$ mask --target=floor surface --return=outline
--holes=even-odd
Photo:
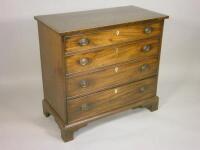
[[[167,150],[171,149],[176,150],[186,150],[190,149],[195,150],[199,150],[200,144],[200,94],[200,80],[193,73],[193,77],[189,79],[183,73],[167,75],[165,71],[161,69],[161,75],[159,79],[158,94],[160,97],[160,103],[159,110],[155,112],[151,112],[146,109],[142,109],[130,110],[98,120],[89,124],[85,127],[75,132],[75,140],[65,143],[61,140],[59,128],[54,121],[53,117],[45,118],[42,113],[41,101],[42,97],[42,87],[38,81],[29,83],[18,81],[20,84],[4,86],[3,93],[1,93],[0,118],[0,146],[2,150],[21,150],[26,149],[30,150],[55,149],[57,150],[65,148],[75,150],[101,150],[105,149],[126,150],[131,150],[135,149],[140,150]]]

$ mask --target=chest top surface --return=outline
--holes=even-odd
[[[168,18],[168,16],[141,8],[133,6],[125,6],[121,7],[109,8],[104,9],[92,10],[76,12],[57,14],[47,15],[35,16],[35,19],[41,22],[49,27],[58,33],[66,33],[76,31],[81,31],[89,29],[94,29],[107,26],[118,25],[127,23],[131,23],[143,21],[147,20],[160,19]]]

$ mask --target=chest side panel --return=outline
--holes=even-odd
[[[40,47],[41,62],[42,72],[43,84],[44,94],[44,98],[55,111],[61,119],[65,122],[67,118],[66,117],[66,107],[64,107],[66,104],[65,99],[66,95],[65,90],[65,77],[64,62],[62,46],[62,41],[60,36],[56,33],[41,23],[39,21],[38,24],[39,37]]]

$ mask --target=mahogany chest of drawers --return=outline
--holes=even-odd
[[[132,6],[125,7],[121,7],[60,14],[39,16],[34,17],[38,22],[39,39],[41,56],[41,61],[44,93],[43,108],[45,116],[53,115],[61,130],[61,135],[64,141],[68,141],[73,139],[73,132],[84,126],[89,122],[99,118],[132,108],[141,107],[145,107],[152,111],[158,109],[158,98],[156,94],[160,53],[164,19],[169,17],[161,14]]]

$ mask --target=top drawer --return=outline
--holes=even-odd
[[[148,22],[146,23],[142,23],[138,24],[128,25],[114,27],[110,29],[104,29],[92,32],[85,33],[69,36],[65,36],[65,50],[68,52],[72,52],[85,50],[98,47],[105,46],[117,43],[128,41],[138,40],[157,36],[161,36],[162,28],[162,23],[164,22]]]

